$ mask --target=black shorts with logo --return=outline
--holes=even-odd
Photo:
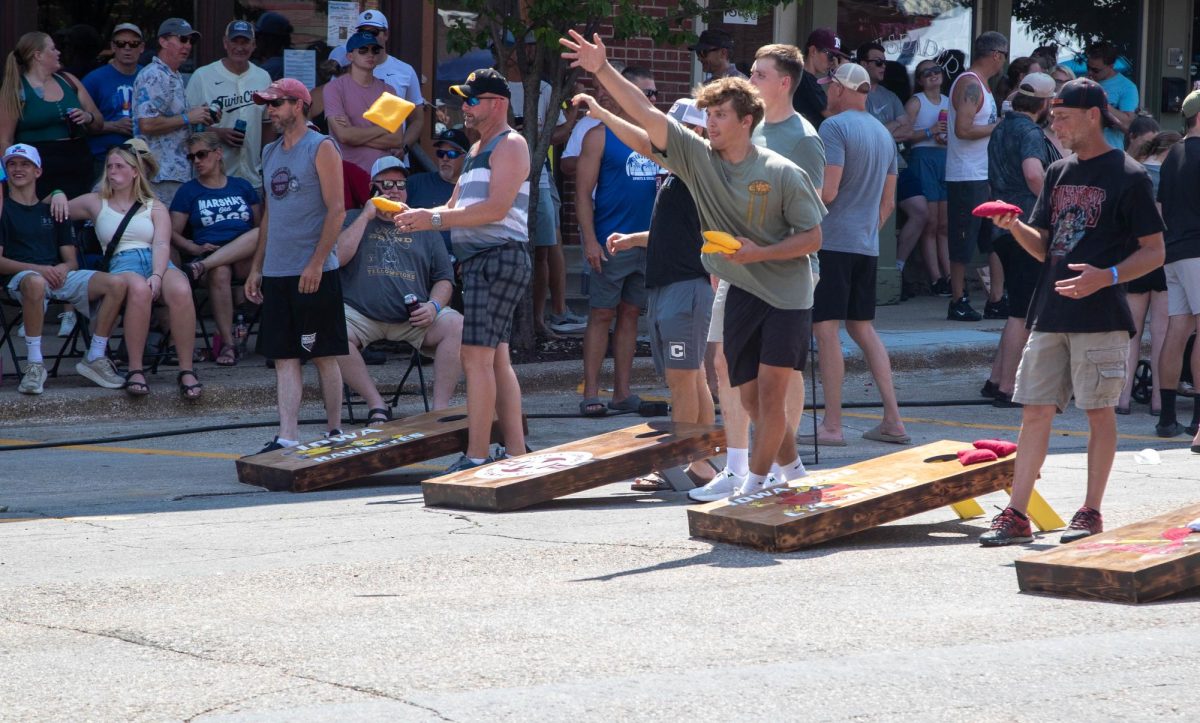
[[[803,371],[809,348],[812,325],[812,309],[779,309],[735,286],[731,286],[726,299],[724,322],[724,351],[728,367],[731,386],[735,387],[757,379],[759,365],[777,366]]]
[[[348,351],[347,332],[339,274],[337,269],[323,272],[318,290],[311,294],[299,293],[299,276],[262,277],[263,302],[256,351],[269,359],[305,359],[347,355]]]

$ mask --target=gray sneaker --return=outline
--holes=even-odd
[[[118,374],[114,364],[107,356],[101,356],[91,362],[83,360],[76,363],[75,368],[77,373],[102,387],[109,389],[122,389],[125,383],[124,377]]]
[[[47,378],[47,373],[42,363],[30,363],[18,387],[18,391],[23,394],[38,395],[43,393],[44,388],[44,384]]]

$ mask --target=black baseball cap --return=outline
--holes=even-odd
[[[469,148],[470,142],[463,130],[456,128],[449,128],[436,135],[433,141],[434,146],[444,143],[454,145],[459,149],[464,151]]]
[[[805,51],[809,47],[814,47],[819,51],[831,53],[847,61],[850,56],[842,50],[840,38],[830,29],[826,28],[817,28],[809,35],[805,47]]]
[[[721,29],[706,29],[700,35],[697,43],[693,45],[688,46],[688,50],[699,52],[706,52],[713,49],[722,48],[733,50],[734,46],[734,42],[732,36],[728,31]]]
[[[512,98],[508,82],[500,72],[490,68],[476,70],[469,74],[464,84],[450,86],[449,91],[463,98],[472,98],[486,93],[490,93],[508,98]]]
[[[1106,92],[1100,84],[1088,78],[1078,78],[1063,85],[1051,102],[1052,107],[1084,109],[1097,108],[1100,112],[1103,127],[1116,127],[1116,122],[1109,110]]]

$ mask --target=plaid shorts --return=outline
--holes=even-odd
[[[528,290],[532,274],[532,267],[526,242],[512,242],[477,254],[462,262],[462,277],[464,308],[462,344],[494,348],[510,339],[514,312]]]

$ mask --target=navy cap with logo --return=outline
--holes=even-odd
[[[225,38],[230,39],[240,37],[254,40],[255,36],[254,26],[249,21],[243,20],[234,20],[227,25],[225,33]]]
[[[366,32],[357,32],[347,39],[346,48],[348,52],[353,52],[361,47],[382,46],[379,40],[374,34]]]
[[[180,18],[168,18],[161,23],[158,30],[157,36],[160,37],[172,35],[183,37],[198,36],[199,32],[194,29],[187,20]]]
[[[1095,81],[1088,78],[1078,78],[1063,85],[1051,102],[1053,108],[1065,108],[1086,109],[1095,108],[1100,111],[1102,126],[1107,127],[1113,127],[1117,124],[1110,112],[1106,93],[1101,85]]]
[[[506,98],[511,98],[511,94],[507,80],[496,70],[489,68],[485,68],[471,72],[463,84],[449,86],[451,92],[463,98],[469,98],[488,93],[502,96]]]
[[[688,46],[688,49],[697,52],[706,52],[713,49],[723,48],[732,50],[734,47],[734,41],[732,36],[728,31],[721,29],[707,29],[701,33],[696,44]]]
[[[470,142],[463,130],[456,128],[450,128],[441,132],[435,137],[433,142],[435,146],[442,144],[449,144],[455,146],[460,150],[466,151],[470,147]]]

